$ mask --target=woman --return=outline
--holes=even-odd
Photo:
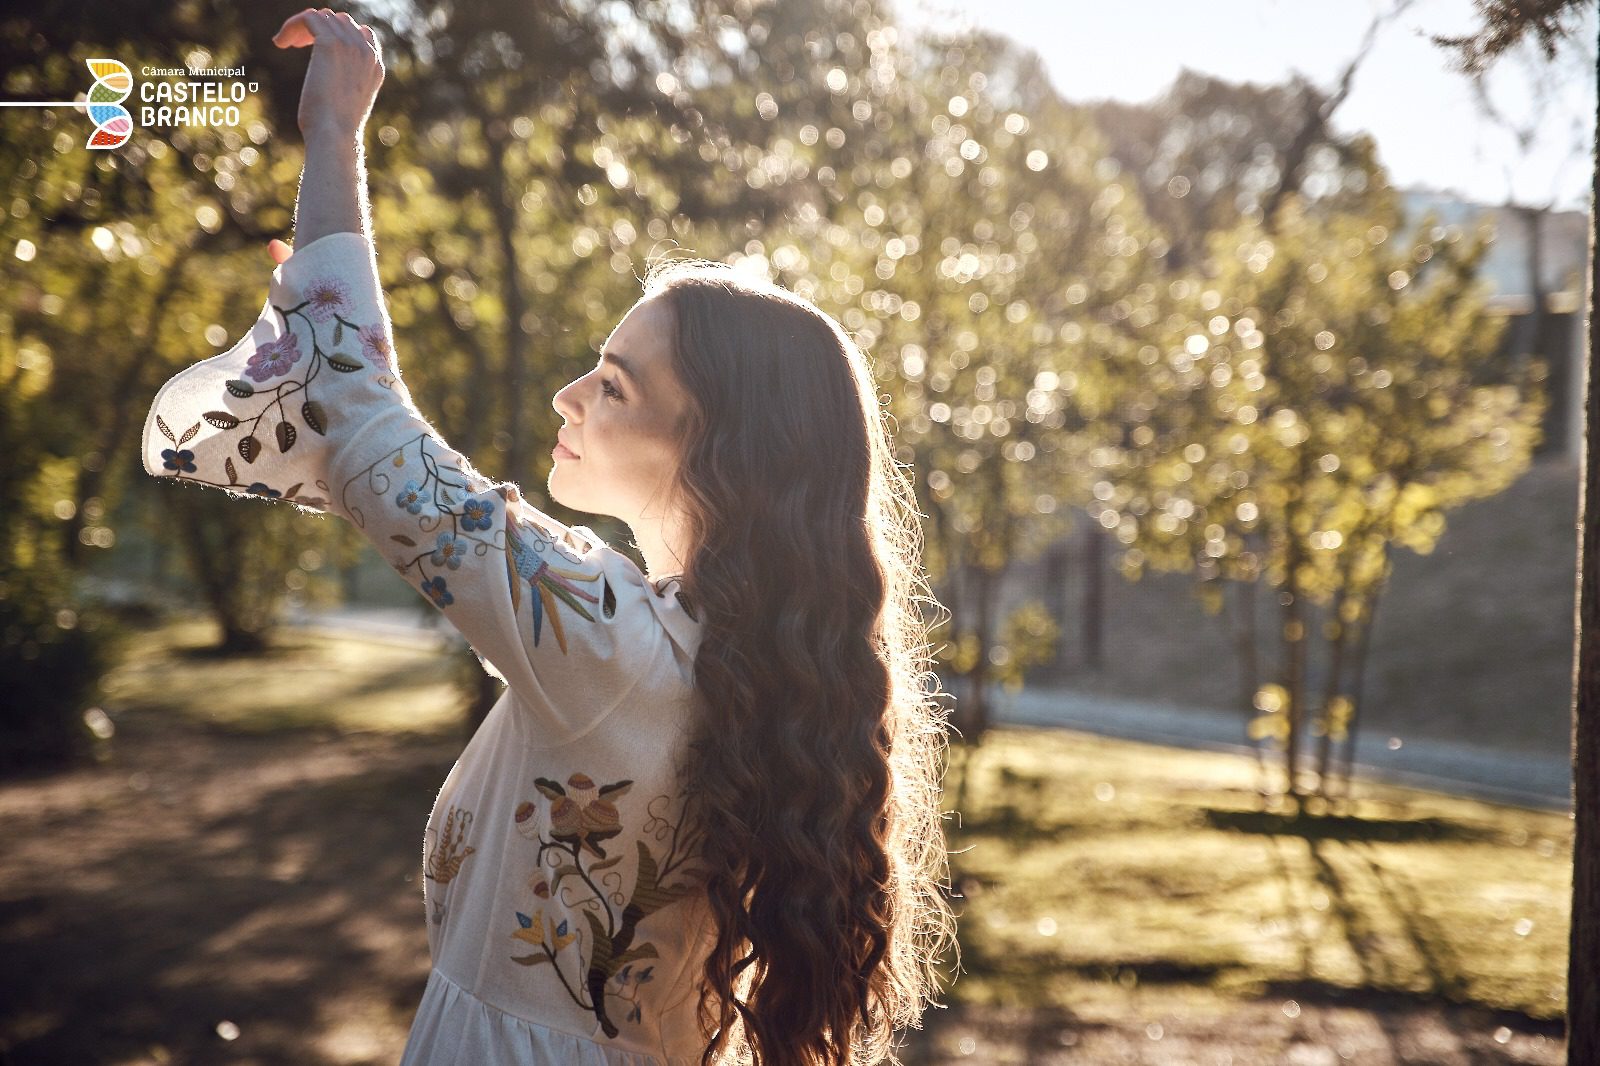
[[[937,796],[943,721],[926,666],[915,517],[905,478],[894,463],[864,357],[832,319],[789,292],[710,264],[680,263],[655,272],[591,369],[553,399],[563,421],[548,489],[564,505],[628,522],[647,572],[581,527],[566,528],[475,469],[418,414],[398,370],[366,216],[360,140],[384,68],[371,30],[323,8],[294,15],[275,38],[281,47],[314,46],[298,116],[307,147],[292,257],[280,244],[267,305],[250,333],[229,351],[180,372],[158,393],[145,427],[148,471],[346,517],[455,625],[507,689],[448,774],[426,827],[423,890],[432,968],[403,1063],[840,1064],[884,1061],[895,1029],[916,1025],[937,989],[934,962],[953,934]]]

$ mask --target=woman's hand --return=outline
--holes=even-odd
[[[298,125],[307,142],[319,137],[358,142],[384,76],[381,48],[371,28],[357,23],[347,13],[309,8],[288,18],[272,40],[281,49],[312,45],[312,53],[298,109]]]
[[[277,265],[281,265],[288,260],[293,253],[291,246],[281,240],[275,238],[268,242],[269,253]]]

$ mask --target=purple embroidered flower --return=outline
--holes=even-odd
[[[296,336],[293,332],[286,332],[282,337],[259,346],[248,360],[245,375],[260,383],[272,378],[286,374],[301,357]]]
[[[465,543],[455,534],[445,530],[438,535],[436,549],[430,557],[434,566],[446,566],[457,571],[466,552]]]
[[[397,504],[413,514],[420,513],[423,503],[421,487],[416,480],[412,479],[407,482],[396,498]]]
[[[442,608],[454,602],[454,597],[446,588],[446,579],[442,576],[434,576],[424,580],[422,584],[422,590],[436,606]]]
[[[282,494],[280,490],[270,488],[264,483],[260,482],[256,482],[247,487],[247,492],[272,498],[280,498]]]
[[[384,369],[394,373],[394,355],[392,347],[380,324],[361,328],[359,335],[363,352],[371,366],[378,369]]]
[[[332,276],[315,279],[309,284],[305,292],[306,312],[309,317],[317,321],[326,321],[333,316],[350,314],[352,310],[348,286],[338,278]]]
[[[479,530],[486,530],[490,527],[494,509],[494,502],[474,497],[468,499],[463,506],[462,527],[468,531]]]
[[[164,468],[172,470],[178,470],[186,472],[196,472],[196,467],[193,461],[194,453],[188,449],[175,450],[171,449],[164,449],[161,454],[164,461]]]

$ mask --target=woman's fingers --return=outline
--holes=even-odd
[[[357,22],[346,12],[335,12],[327,8],[309,8],[290,17],[273,37],[274,43],[281,47],[301,47],[314,45],[319,38],[335,38],[353,45],[365,44],[375,53],[381,55],[381,49],[371,28]]]
[[[292,248],[286,243],[278,239],[272,239],[269,243],[269,252],[276,263],[280,265],[289,259],[292,254]]]
[[[313,45],[318,38],[332,34],[329,16],[317,9],[308,9],[290,17],[283,25],[273,39],[279,47],[301,47]]]

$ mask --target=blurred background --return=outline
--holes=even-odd
[[[690,252],[775,278],[837,317],[871,355],[920,499],[929,570],[948,617],[937,631],[940,676],[955,700],[946,794],[961,947],[944,1000],[904,1053],[914,1063],[1557,1063],[1561,1054],[1571,882],[1570,701],[1596,39],[1594,6],[1578,3],[1548,51],[1529,38],[1474,74],[1460,68],[1483,19],[1469,0],[1105,4],[856,0],[409,0],[348,8],[383,36],[388,74],[367,131],[367,161],[384,284],[411,393],[450,443],[551,511],[621,542],[623,532],[544,499],[555,390],[591,365],[653,257]],[[351,527],[289,507],[164,486],[141,469],[137,436],[160,383],[231,344],[255,319],[272,268],[266,241],[290,236],[302,151],[294,117],[307,56],[269,43],[293,4],[36,2],[0,13],[0,100],[82,99],[91,57],[143,68],[244,68],[237,114],[142,118],[122,148],[86,150],[93,123],[72,107],[0,107],[0,811],[9,832],[0,885],[0,1063],[380,1063],[396,1061],[428,971],[416,851],[433,795],[500,684]]]

